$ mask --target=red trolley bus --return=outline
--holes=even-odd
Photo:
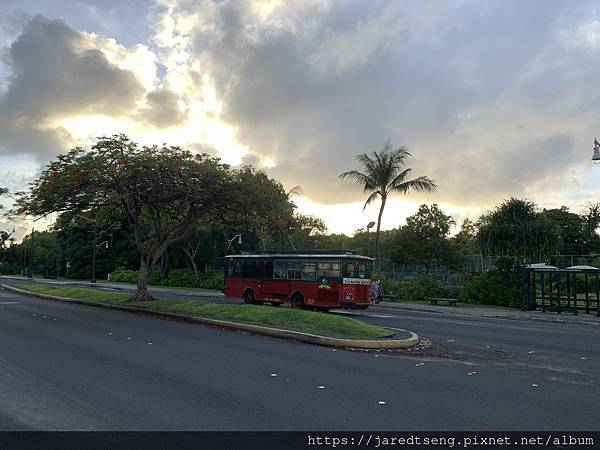
[[[290,301],[293,308],[329,309],[334,308],[367,308],[370,303],[371,272],[373,259],[350,252],[261,252],[255,253],[225,256],[225,296],[230,297],[240,297],[245,303],[252,304],[268,302],[275,306]]]

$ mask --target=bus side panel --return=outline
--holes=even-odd
[[[328,287],[322,286],[318,287],[317,292],[317,299],[316,306],[318,307],[335,308],[340,307],[340,286],[336,283],[331,283]]]
[[[358,306],[364,306],[370,304],[370,285],[356,285],[352,284],[350,285],[344,285],[343,288],[342,300],[341,301],[342,305],[347,307]]]
[[[290,284],[290,295],[296,292],[300,292],[306,305],[311,306],[315,306],[317,303],[317,283],[313,281],[309,282],[292,281]]]
[[[256,300],[261,300],[260,290],[260,286],[261,282],[257,279],[243,278],[227,278],[225,282],[225,289],[224,293],[225,297],[237,298],[241,298],[245,290],[249,288],[253,291],[254,296]]]
[[[263,280],[261,286],[261,293],[267,296],[271,295],[282,296],[289,296],[290,292],[290,282],[286,280]]]
[[[244,290],[247,286],[246,285],[248,280],[241,279],[237,278],[226,278],[225,283],[225,288],[224,293],[225,297],[236,298],[241,298]]]

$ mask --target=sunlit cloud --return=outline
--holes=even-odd
[[[328,0],[250,0],[228,1],[196,0],[137,0],[134,8],[121,7],[125,15],[105,14],[98,4],[82,26],[75,16],[74,0],[56,0],[56,13],[46,7],[21,13],[13,5],[0,22],[0,43],[3,56],[0,66],[0,162],[8,169],[0,174],[11,187],[31,179],[48,159],[74,145],[90,145],[98,136],[124,132],[143,145],[180,145],[198,152],[208,152],[233,165],[252,163],[289,186],[302,185],[303,197],[295,199],[301,212],[324,218],[331,231],[351,233],[377,217],[377,204],[362,210],[364,195],[360,187],[339,179],[339,172],[358,168],[354,155],[379,149],[388,137],[394,145],[406,145],[416,157],[409,163],[415,174],[433,177],[441,188],[435,193],[390,198],[381,227],[396,228],[423,203],[437,203],[459,222],[465,217],[473,218],[510,196],[526,197],[545,207],[567,205],[574,208],[600,197],[597,167],[590,165],[591,141],[599,132],[600,15],[593,0],[572,4],[501,1],[398,2],[387,0],[335,2]]]

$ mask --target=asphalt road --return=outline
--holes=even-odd
[[[0,430],[459,430],[597,430],[600,412],[598,328],[471,319],[465,319],[376,308],[365,311],[360,320],[409,328],[434,341],[431,352],[413,356],[392,352],[356,352],[339,350],[114,311],[44,300],[0,290]]]
[[[548,322],[525,320],[512,320],[488,317],[462,317],[456,308],[449,309],[447,314],[401,310],[375,306],[364,312],[343,312],[341,313],[372,324],[409,329],[445,347],[450,354],[461,352],[483,356],[497,354],[496,360],[504,359],[512,365],[536,366],[545,368],[557,377],[570,377],[596,383],[600,374],[600,318],[590,323],[553,323],[552,319],[557,319],[556,314],[548,313],[547,318]]]

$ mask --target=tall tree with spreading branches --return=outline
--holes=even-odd
[[[375,242],[375,259],[379,262],[380,252],[379,243],[381,222],[384,209],[389,196],[396,192],[406,194],[412,191],[423,192],[433,192],[437,187],[435,182],[426,176],[411,178],[412,168],[406,166],[407,160],[412,156],[404,145],[394,149],[388,140],[381,151],[375,151],[370,155],[365,153],[357,155],[356,159],[362,164],[362,171],[352,170],[340,174],[340,178],[353,180],[360,185],[365,193],[370,193],[364,205],[363,210],[370,204],[378,199],[381,201],[377,223]]]
[[[520,264],[531,260],[536,262],[543,261],[560,249],[560,230],[557,224],[550,220],[547,215],[537,211],[534,203],[523,199],[509,198],[491,212],[485,214],[479,219],[477,241],[483,253],[487,255],[511,258]]]
[[[184,240],[194,229],[202,217],[221,208],[226,208],[229,201],[228,167],[220,164],[219,160],[205,155],[195,155],[178,147],[140,147],[123,134],[110,137],[101,137],[91,149],[76,148],[50,162],[37,180],[32,183],[28,192],[21,195],[17,202],[18,212],[36,216],[42,216],[56,212],[86,213],[99,208],[121,208],[131,228],[140,259],[140,266],[135,301],[151,298],[147,290],[148,272],[168,248]]]

